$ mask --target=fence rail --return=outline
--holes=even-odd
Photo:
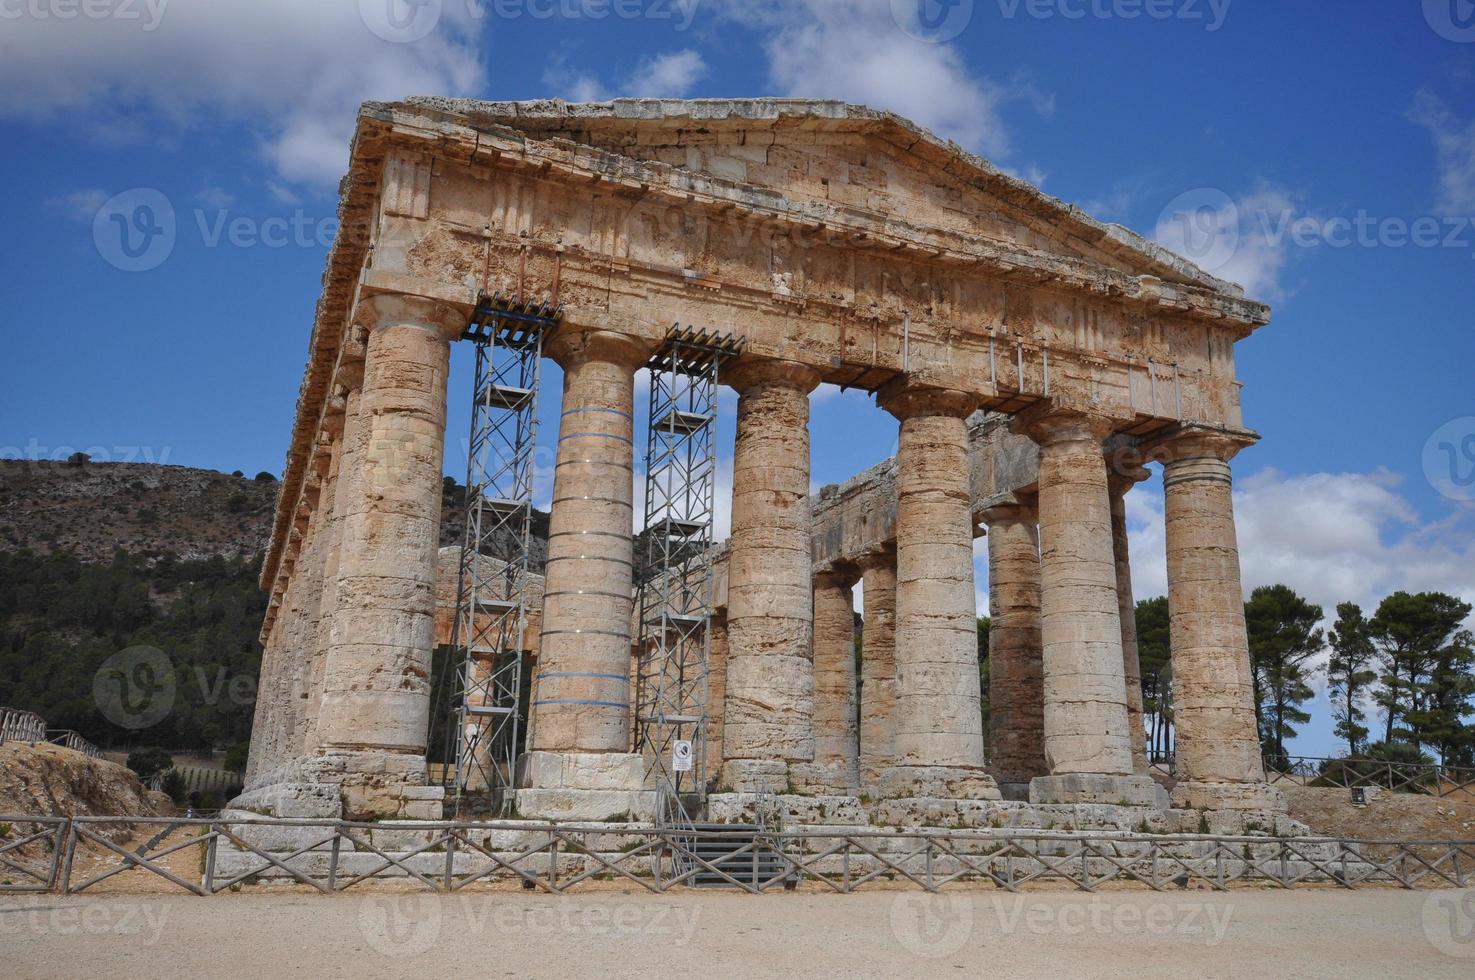
[[[1475,795],[1475,769],[1430,763],[1410,763],[1358,758],[1334,759],[1314,757],[1292,756],[1265,758],[1265,769],[1270,782],[1292,782],[1300,785],[1345,788],[1381,788],[1396,792],[1419,793],[1441,797],[1456,795]]]
[[[159,879],[154,883],[203,897],[268,880],[324,893],[344,892],[370,881],[392,881],[419,890],[446,893],[501,884],[561,894],[591,880],[621,880],[656,893],[704,881],[755,893],[807,883],[844,894],[884,880],[932,891],[968,881],[1014,891],[1036,882],[1054,882],[1090,892],[1109,882],[1133,883],[1157,890],[1200,885],[1222,891],[1235,885],[1322,886],[1468,887],[1475,882],[1475,841],[1356,841],[1332,839],[1007,831],[912,831],[869,828],[782,831],[639,827],[521,821],[356,823],[312,820],[0,816],[0,893],[22,891],[90,892],[124,873]],[[142,845],[117,843],[118,829],[127,828]],[[719,858],[703,843],[730,843]]]
[[[99,748],[75,731],[69,730],[53,730],[47,732],[47,738],[50,742],[79,752],[91,758],[101,758],[102,753]]]
[[[32,712],[9,708],[0,707],[0,743],[8,741],[20,741],[31,742],[46,741],[46,723],[40,716]]]

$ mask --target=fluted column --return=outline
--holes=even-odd
[[[1254,438],[1250,434],[1187,428],[1163,442],[1166,540],[1172,656],[1176,767],[1175,804],[1188,807],[1284,811],[1284,796],[1265,782],[1257,732],[1232,497],[1232,480],[1228,461]]]
[[[733,470],[732,524],[728,595],[728,642],[722,788],[740,792],[783,791],[790,786],[789,763],[807,763],[814,759],[810,533],[808,396],[820,380],[811,367],[744,356],[723,371],[722,381],[740,391]]]
[[[882,777],[892,764],[895,735],[895,688],[896,658],[895,635],[896,557],[893,550],[862,560],[863,616],[860,700],[858,729],[860,781],[863,792],[873,796],[879,795]]]
[[[633,413],[635,372],[650,352],[644,345],[624,335],[566,327],[548,344],[547,351],[564,369],[564,384],[550,522],[538,674],[533,692],[529,751],[520,762],[518,806],[528,816],[592,818],[639,809],[631,795],[641,790],[645,769],[640,756],[632,752],[631,628],[633,597]]]
[[[365,444],[348,488],[339,553],[336,606],[325,664],[318,732],[325,781],[341,782],[346,817],[392,816],[399,812],[402,788],[425,783],[436,562],[440,516],[449,341],[460,334],[465,315],[451,308],[416,296],[377,296],[360,302],[360,323],[369,330],[360,410]]]
[[[1148,769],[1140,661],[1135,616],[1135,603],[1132,589],[1130,555],[1126,515],[1125,496],[1135,484],[1150,474],[1139,466],[1110,474],[1109,481],[1113,544],[1122,644],[1128,718],[1134,773],[1146,773]]]
[[[1028,784],[1031,779],[1048,773],[1043,747],[1043,677],[1040,610],[1041,575],[1037,518],[1033,497],[991,507],[983,516],[988,528],[989,584],[991,626],[989,632],[990,768],[1000,783]]]
[[[903,380],[880,392],[880,404],[900,420],[897,489],[896,546],[897,551],[895,733],[893,765],[883,780],[883,794],[894,797],[999,798],[994,780],[985,772],[973,565],[973,529],[969,445],[965,419],[978,405],[975,397],[964,393],[912,386]]]
[[[1113,429],[1113,420],[1040,402],[1016,417],[1015,424],[1040,446],[1038,507],[1041,548],[1041,636],[1044,677],[1044,750],[1051,774],[1031,781],[1030,798],[1036,803],[1121,802],[1158,805],[1163,795],[1149,777],[1134,776],[1107,477],[1102,441]]]
[[[805,772],[813,791],[842,795],[857,795],[859,791],[858,749],[857,739],[854,607],[853,586],[858,573],[849,569],[839,569],[815,575],[813,589],[813,646],[815,759],[812,766],[801,764],[793,768]]]

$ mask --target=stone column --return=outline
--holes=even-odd
[[[895,730],[893,766],[883,778],[883,796],[999,799],[997,785],[985,771],[973,567],[973,528],[969,447],[965,418],[977,407],[977,398],[966,393],[911,386],[903,380],[880,392],[880,404],[900,420],[897,487],[896,544],[897,548]]]
[[[1148,770],[1141,675],[1135,615],[1135,603],[1132,589],[1129,544],[1126,517],[1125,496],[1135,484],[1149,475],[1145,469],[1134,467],[1121,472],[1112,472],[1109,478],[1112,530],[1117,592],[1121,631],[1128,720],[1134,773],[1145,774]]]
[[[626,335],[564,326],[545,349],[564,369],[564,386],[550,521],[538,673],[532,696],[529,750],[519,762],[518,808],[525,815],[556,819],[603,819],[626,813],[636,816],[648,813],[644,761],[632,750],[633,476],[634,374],[649,353],[645,345]]]
[[[989,582],[991,626],[989,635],[990,769],[1011,797],[1024,798],[1031,779],[1048,774],[1043,742],[1043,677],[1040,610],[1041,576],[1037,519],[1033,497],[993,506],[982,515],[988,527]]]
[[[895,688],[896,658],[895,635],[896,557],[893,551],[863,559],[863,617],[860,699],[860,714],[858,728],[860,778],[862,790],[870,796],[879,796],[882,777],[892,764],[895,735]]]
[[[747,356],[724,369],[721,381],[740,392],[734,457],[731,548],[729,560],[728,621],[729,654],[726,684],[723,773],[719,788],[739,792],[785,792],[789,787],[789,764],[814,761],[814,683],[811,658],[811,556],[809,490],[808,394],[819,384],[818,373],[805,366]]]
[[[858,573],[848,569],[838,569],[816,575],[813,588],[813,620],[814,730],[815,759],[813,765],[801,764],[791,768],[807,776],[805,789],[824,794],[854,796],[859,794],[858,748],[857,739],[854,605],[853,586]]]
[[[341,783],[346,818],[393,817],[402,811],[407,787],[424,787],[437,548],[439,535],[449,343],[465,325],[462,312],[420,297],[382,295],[362,300],[358,315],[369,334],[360,409],[364,446],[354,474],[347,479],[339,555],[336,607],[324,669],[323,694],[317,731],[319,741],[318,780]]]
[[[719,775],[724,758],[724,736],[726,681],[728,650],[728,633],[725,609],[718,609],[713,613],[710,623],[707,714],[708,718],[705,779],[711,780]]]
[[[1163,445],[1166,456],[1164,483],[1177,783],[1172,795],[1176,805],[1193,808],[1286,811],[1283,795],[1265,782],[1257,731],[1228,461],[1254,438],[1247,434],[1188,428],[1170,437]]]
[[[1016,417],[1015,425],[1040,445],[1038,509],[1041,546],[1041,599],[1044,747],[1051,774],[1032,780],[1029,798],[1036,803],[1121,803],[1160,806],[1165,796],[1150,778],[1133,774],[1109,495],[1102,441],[1114,428],[1110,419],[1041,402]]]

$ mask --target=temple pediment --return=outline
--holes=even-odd
[[[1061,260],[1132,276],[1146,276],[1242,299],[1243,289],[1206,273],[1184,259],[1118,225],[1104,223],[895,114],[835,101],[784,99],[702,100],[619,99],[605,103],[576,104],[559,101],[502,102],[416,97],[401,103],[366,105],[365,115],[429,114],[489,132],[516,133],[530,141],[601,150],[633,166],[622,168],[625,177],[648,165],[653,173],[689,174],[694,190],[719,185],[745,189],[757,203],[781,205],[809,224],[876,229],[905,240],[941,234],[1022,255]]]

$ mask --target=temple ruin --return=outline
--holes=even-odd
[[[1268,307],[1120,226],[1104,224],[894,115],[830,101],[769,100],[496,103],[426,98],[362,107],[341,198],[342,229],[329,258],[262,585],[271,597],[246,792],[235,806],[287,816],[439,819],[454,787],[430,769],[432,652],[464,632],[466,555],[438,548],[450,345],[475,328],[540,330],[535,351],[564,370],[545,573],[499,558],[505,592],[469,598],[516,624],[489,653],[460,638],[490,676],[506,653],[532,672],[520,758],[493,763],[520,816],[572,820],[658,819],[668,758],[640,736],[642,664],[651,662],[636,562],[637,372],[684,346],[712,350],[714,378],[738,393],[730,540],[721,545],[673,518],[653,531],[702,545],[704,608],[662,616],[701,657],[696,714],[659,714],[699,747],[700,771],[681,796],[711,819],[740,818],[756,796],[783,797],[798,814],[816,800],[823,819],[922,823],[967,805],[1074,806],[1278,815],[1285,807],[1264,778],[1254,717],[1229,461],[1258,437],[1242,422],[1233,346],[1269,321]],[[1171,796],[1150,773],[1145,751],[1124,499],[1154,460],[1163,466],[1177,756]],[[810,496],[809,394],[823,382],[867,390],[898,423],[898,455],[850,481]],[[988,544],[992,726],[986,746],[980,710],[973,549],[982,534]],[[525,413],[539,392],[533,383],[488,388],[482,405]],[[864,583],[863,650],[856,671],[853,589]],[[463,715],[463,729],[483,731],[494,706],[490,695]],[[521,515],[528,501],[497,499],[486,512]],[[689,409],[669,426],[703,424]]]

